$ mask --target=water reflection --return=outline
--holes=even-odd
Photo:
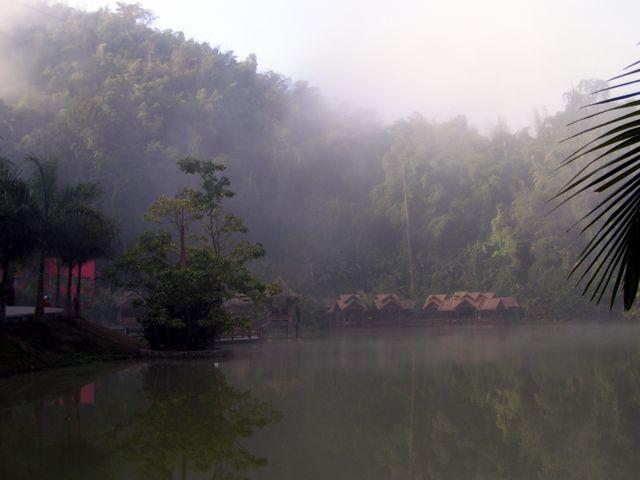
[[[271,460],[268,468],[253,475],[257,478],[469,479],[569,479],[636,478],[640,467],[640,377],[639,328],[623,330],[589,327],[585,329],[558,329],[544,333],[527,331],[455,333],[438,338],[410,335],[387,338],[332,340],[328,342],[308,342],[301,354],[291,345],[271,347],[267,363],[249,351],[245,364],[229,365],[230,376],[239,378],[262,396],[269,396],[285,417],[282,423],[256,436],[253,445]],[[268,438],[284,438],[286,442],[268,442]]]
[[[353,332],[289,342],[269,342],[240,348],[235,358],[217,368],[206,362],[190,362],[123,365],[111,364],[102,369],[64,370],[0,381],[0,477],[10,479],[222,479],[241,478],[290,480],[363,479],[374,480],[437,479],[636,479],[640,463],[640,327],[623,326],[439,331],[423,330]]]
[[[120,436],[119,446],[125,457],[139,466],[142,478],[170,478],[178,465],[181,478],[186,478],[189,471],[211,474],[206,478],[217,479],[240,478],[239,474],[253,468],[266,465],[266,459],[251,454],[241,443],[241,439],[250,436],[257,427],[262,427],[278,419],[278,414],[269,408],[268,404],[258,401],[248,392],[242,392],[228,385],[223,376],[214,368],[205,369],[183,364],[170,366],[153,364],[144,375],[144,387],[148,407],[133,416]]]
[[[25,376],[0,383],[0,469],[2,479],[41,479],[198,478],[221,479],[241,478],[247,470],[266,465],[266,459],[253,455],[243,444],[243,440],[256,430],[277,420],[280,416],[266,403],[258,400],[249,393],[230,386],[223,375],[209,363],[185,363],[141,365],[127,368],[108,366],[107,371],[81,370],[50,372],[33,376],[30,383]],[[44,388],[38,389],[38,380],[42,380]]]

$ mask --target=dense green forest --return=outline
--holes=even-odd
[[[546,318],[564,318],[606,313],[606,307],[595,310],[565,278],[585,240],[565,231],[593,204],[588,195],[548,215],[553,205],[547,201],[580,169],[579,163],[557,171],[562,160],[585,141],[559,141],[575,132],[566,126],[600,83],[586,80],[565,95],[565,110],[552,115],[539,115],[533,127],[513,133],[503,126],[482,135],[462,117],[438,123],[416,114],[387,126],[369,113],[334,108],[313,86],[259,68],[255,55],[239,61],[233,54],[186,38],[181,32],[155,30],[151,14],[138,6],[122,5],[115,11],[84,12],[60,5],[41,6],[24,20],[0,33],[0,48],[5,66],[0,87],[0,153],[15,160],[29,154],[57,157],[61,183],[96,181],[103,191],[101,207],[117,221],[125,249],[147,228],[142,215],[160,195],[172,195],[186,184],[175,163],[182,157],[223,158],[237,195],[228,201],[232,212],[245,219],[251,240],[263,243],[267,255],[254,265],[257,274],[269,282],[280,275],[297,291],[321,296],[362,289],[368,292],[390,291],[419,298],[428,293],[483,289],[518,297],[530,314]]]

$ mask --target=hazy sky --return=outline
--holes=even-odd
[[[472,0],[317,0],[141,0],[142,6],[156,12],[156,27],[184,31],[186,35],[235,52],[240,59],[255,52],[261,70],[274,70],[296,79],[303,79],[320,88],[330,100],[377,111],[385,121],[418,111],[430,118],[443,120],[460,113],[466,114],[474,124],[484,128],[500,119],[515,127],[529,124],[534,109],[554,111],[562,106],[562,94],[582,78],[609,78],[640,56],[639,0],[538,0],[534,1]],[[103,0],[67,0],[71,4],[91,9],[116,3]]]

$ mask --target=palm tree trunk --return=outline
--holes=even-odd
[[[73,267],[73,263],[68,264],[67,281],[66,297],[65,308],[65,313],[66,317],[71,318],[73,313],[72,298],[72,287]]]
[[[43,321],[45,316],[44,313],[44,287],[45,265],[45,253],[41,252],[39,261],[39,265],[37,287],[36,299],[35,308],[34,319],[38,321]]]
[[[82,266],[82,262],[78,262],[78,278],[76,286],[76,294],[75,311],[75,315],[76,317],[80,317],[81,309],[80,301],[81,291],[82,275],[81,277]]]
[[[60,259],[56,260],[56,284],[55,299],[55,303],[56,307],[60,307],[60,298],[61,276],[61,264]]]

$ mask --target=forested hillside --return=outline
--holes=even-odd
[[[546,317],[580,316],[594,311],[565,278],[584,242],[565,232],[586,210],[589,198],[583,198],[549,215],[550,199],[577,170],[577,165],[556,172],[561,160],[580,144],[559,141],[573,132],[565,125],[578,117],[577,110],[597,84],[586,81],[566,96],[566,110],[551,116],[541,116],[530,130],[513,133],[499,127],[488,135],[479,134],[462,116],[445,122],[432,122],[416,114],[387,126],[370,114],[335,109],[314,88],[276,73],[259,71],[256,57],[239,60],[231,53],[186,38],[182,33],[154,29],[150,14],[137,6],[122,6],[116,11],[83,12],[59,5],[42,7],[30,13],[30,19],[1,32],[0,45],[4,65],[0,109],[0,154],[17,160],[29,153],[59,158],[62,181],[97,180],[103,191],[103,207],[118,222],[126,244],[147,227],[141,216],[160,194],[172,195],[187,181],[175,165],[184,156],[207,158],[223,156],[236,194],[230,208],[246,220],[252,239],[262,242],[268,254],[255,269],[268,280],[280,275],[296,290],[321,295],[357,290],[392,291],[408,296],[457,290],[490,290],[519,297],[529,313]]]

